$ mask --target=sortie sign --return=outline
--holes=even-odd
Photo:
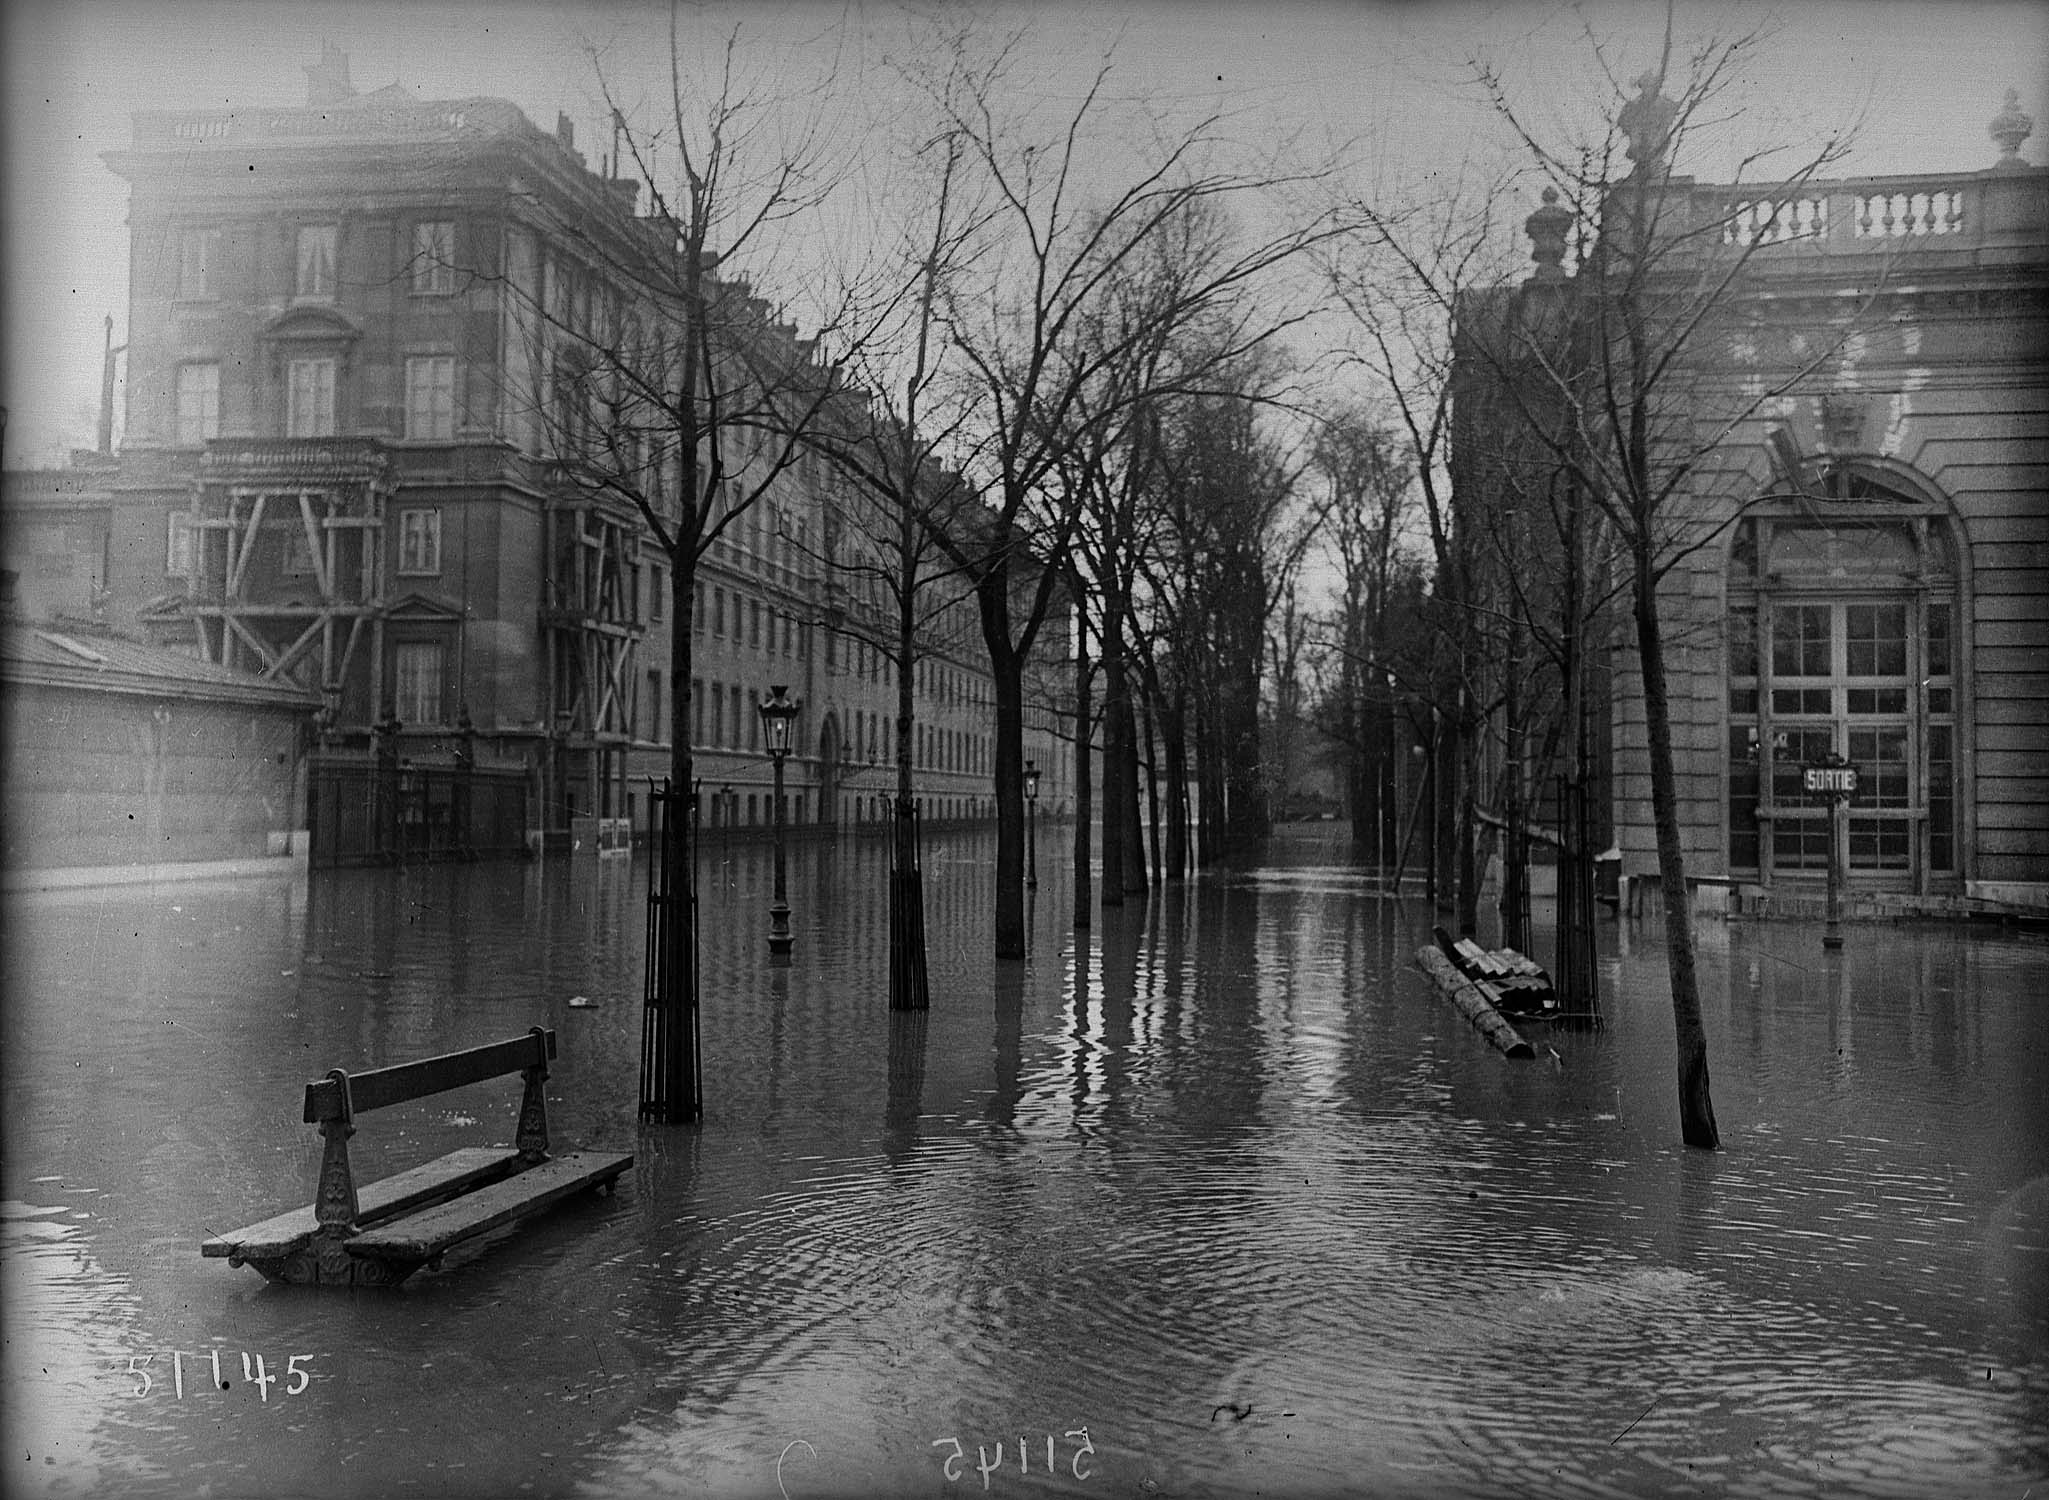
[[[1810,794],[1853,796],[1858,789],[1858,768],[1853,764],[1838,765],[1810,765],[1803,769],[1804,790]]]

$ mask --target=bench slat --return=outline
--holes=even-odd
[[[556,1055],[555,1033],[550,1030],[462,1051],[349,1075],[349,1100],[354,1111],[361,1112],[405,1102],[547,1062]],[[342,1117],[344,1107],[338,1083],[324,1078],[306,1085],[304,1119],[309,1124]]]
[[[361,1187],[358,1191],[359,1224],[369,1224],[401,1214],[440,1197],[512,1172],[520,1162],[519,1152],[494,1148],[461,1148],[440,1158]],[[308,1241],[318,1228],[314,1207],[309,1205],[204,1241],[201,1248],[203,1257],[273,1258],[290,1254]]]
[[[579,1191],[617,1177],[634,1162],[631,1154],[570,1152],[454,1200],[354,1236],[345,1244],[350,1255],[404,1261],[426,1261],[467,1239],[533,1213]]]

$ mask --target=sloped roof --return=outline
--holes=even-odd
[[[210,663],[172,649],[142,644],[113,636],[10,622],[0,623],[0,679],[12,684],[65,687],[84,690],[239,703],[267,707],[318,709],[318,695],[297,685]]]

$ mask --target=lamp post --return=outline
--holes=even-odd
[[[1433,706],[1430,741],[1425,756],[1424,768],[1428,825],[1428,837],[1426,871],[1426,899],[1433,911],[1437,908],[1438,892],[1439,819],[1437,784],[1438,745],[1436,711]]]
[[[1841,950],[1843,943],[1840,929],[1842,886],[1844,882],[1843,851],[1847,806],[1858,790],[1858,768],[1833,750],[1819,762],[1806,766],[1803,771],[1803,786],[1807,792],[1825,797],[1828,808],[1828,855],[1826,867],[1826,911],[1823,947],[1830,952]]]
[[[769,948],[772,962],[789,963],[793,941],[789,925],[789,909],[786,893],[784,781],[784,761],[791,748],[794,722],[800,708],[787,697],[787,685],[775,684],[758,706],[766,744],[773,763],[773,896]]]
[[[1039,782],[1039,773],[1034,760],[1027,759],[1024,768],[1024,795],[1027,801],[1028,817],[1028,870],[1026,884],[1028,888],[1036,888],[1036,828],[1035,813]]]

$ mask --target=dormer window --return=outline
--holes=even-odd
[[[295,297],[303,299],[333,300],[336,290],[338,225],[301,225],[297,235]]]

